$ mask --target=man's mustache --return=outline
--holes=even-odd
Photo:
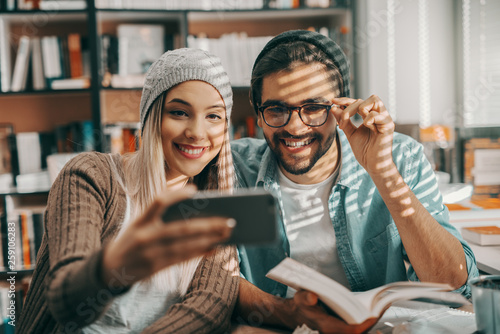
[[[286,131],[282,131],[284,132],[276,133],[273,135],[273,139],[276,141],[284,139],[304,140],[305,139],[321,139],[322,137],[320,134],[316,133],[299,136],[290,134]]]

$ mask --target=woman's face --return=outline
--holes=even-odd
[[[161,132],[164,156],[168,167],[167,176],[167,181],[184,176],[193,177],[200,173],[211,160],[220,152],[224,139],[224,134],[226,123],[226,113],[224,101],[217,90],[208,83],[201,81],[187,81],[173,87],[167,92],[162,113]]]

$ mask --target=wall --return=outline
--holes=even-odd
[[[452,125],[453,117],[457,103],[456,83],[457,77],[455,73],[457,59],[455,41],[455,4],[453,0],[442,0],[436,1],[428,0],[428,16],[430,75],[430,91],[431,123],[436,123]],[[388,56],[387,25],[387,0],[356,0],[356,21],[354,25],[357,32],[354,42],[357,59],[356,67],[357,71],[356,78],[359,95],[356,97],[365,98],[372,94],[379,95],[386,105],[389,105]],[[396,61],[395,72],[396,85],[395,90],[396,121],[402,124],[419,123],[419,114],[421,105],[419,83],[419,71],[418,0],[396,0],[394,8],[395,26],[395,57]]]

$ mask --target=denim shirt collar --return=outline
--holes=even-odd
[[[337,127],[337,133],[336,140],[341,146],[340,152],[341,156],[341,164],[340,175],[338,181],[338,185],[353,189],[359,189],[361,182],[361,176],[366,173],[366,172],[356,159],[344,132]],[[272,150],[268,147],[262,157],[262,161],[259,170],[256,186],[259,187],[263,187],[267,190],[275,193],[279,191],[278,178],[278,162]]]

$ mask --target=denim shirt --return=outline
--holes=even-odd
[[[410,262],[401,240],[397,227],[370,176],[357,161],[344,133],[338,129],[338,138],[341,144],[341,164],[340,177],[330,193],[328,205],[337,243],[338,254],[352,291],[365,291],[394,281],[419,280],[411,264],[407,271],[404,261]],[[232,150],[239,186],[244,187],[262,187],[277,196],[279,207],[278,242],[272,245],[256,246],[239,246],[240,266],[242,276],[261,289],[269,293],[285,297],[287,286],[265,277],[266,273],[291,253],[283,222],[283,205],[278,177],[278,166],[275,156],[264,140],[245,138],[231,142]],[[469,278],[479,276],[473,252],[457,230],[449,222],[449,214],[440,194],[434,172],[424,154],[422,145],[411,138],[395,132],[393,143],[393,159],[403,179],[433,218],[460,241],[464,250]],[[466,284],[456,290],[469,299],[471,293],[469,285]]]

